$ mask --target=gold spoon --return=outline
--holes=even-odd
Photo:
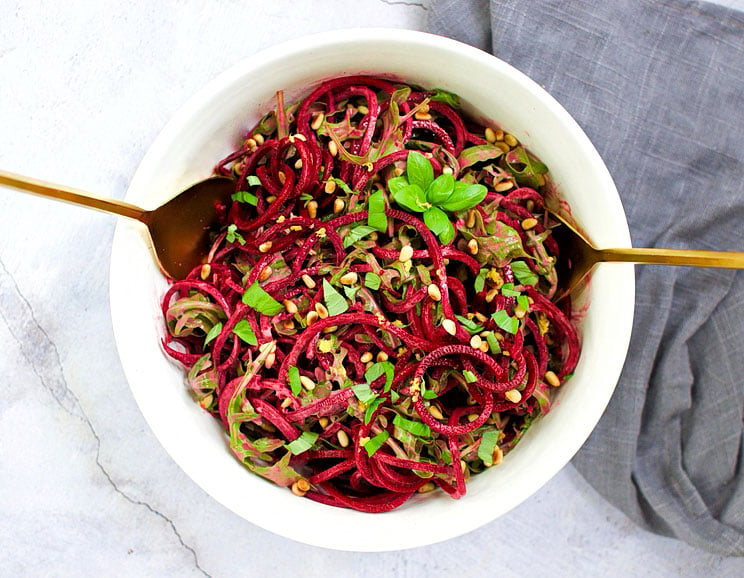
[[[234,181],[225,177],[212,177],[194,184],[155,210],[147,210],[119,200],[100,197],[81,191],[0,170],[0,184],[20,190],[138,220],[147,226],[158,265],[165,275],[176,280],[182,279],[196,266],[203,262],[209,252],[209,233],[217,224],[216,204],[228,202],[234,190]]]
[[[598,249],[587,240],[568,220],[558,213],[548,209],[550,216],[565,226],[553,228],[553,234],[559,246],[560,254],[556,266],[556,272],[558,276],[558,287],[553,300],[558,301],[572,292],[598,262],[628,262],[640,264],[652,264],[717,268],[744,269],[744,252],[718,252],[714,251],[660,248],[618,248]]]

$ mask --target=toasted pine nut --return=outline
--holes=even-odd
[[[297,169],[301,169],[303,165],[302,159],[297,159],[297,160],[294,164],[294,168]]]
[[[545,372],[545,379],[550,386],[557,387],[561,385],[560,379],[558,377],[553,371],[549,370]]]
[[[479,416],[479,414],[473,413],[467,416],[468,421],[471,422],[475,421]]]
[[[409,245],[405,245],[401,248],[398,260],[402,263],[405,262],[410,261],[413,255],[413,248]]]
[[[286,299],[283,302],[285,309],[289,314],[293,315],[297,313],[298,309],[296,305],[293,301]]]
[[[431,116],[428,112],[424,112],[420,110],[414,114],[415,119],[420,120],[431,120]]]
[[[304,497],[307,492],[310,489],[309,484],[306,480],[300,479],[292,484],[291,489],[293,494],[299,497]],[[304,481],[307,486],[306,489],[303,489],[304,486],[301,486],[300,482]]]
[[[264,144],[264,140],[265,140],[263,135],[259,133],[258,133],[254,135],[253,134],[253,138],[258,146]]]
[[[471,209],[469,210],[468,210],[466,219],[466,223],[465,223],[467,228],[472,228],[475,226],[476,222],[476,211],[472,209]]]
[[[247,148],[252,149],[256,148],[257,144],[257,141],[253,138],[248,138],[244,143],[244,144]]]
[[[325,193],[331,194],[335,192],[336,188],[336,182],[330,179],[325,182],[324,189]]]
[[[454,336],[457,332],[457,328],[455,322],[451,319],[446,319],[442,322],[442,326],[448,334]]]
[[[303,274],[301,278],[304,284],[310,289],[316,288],[316,284],[314,280],[307,274]]]
[[[442,420],[444,419],[444,417],[437,405],[431,405],[428,409],[430,413],[435,419]]]
[[[511,389],[506,391],[504,395],[505,395],[506,399],[513,403],[517,403],[521,401],[522,397],[521,393],[515,389]]]
[[[282,185],[286,182],[286,176],[284,172],[283,171],[279,171],[277,177],[278,175],[278,179]]]
[[[335,141],[332,140],[328,142],[328,150],[331,155],[331,156],[336,157],[338,154],[338,147]]]
[[[293,320],[291,319],[287,319],[282,322],[282,327],[287,330],[291,330],[294,329],[295,325]]]
[[[488,353],[490,348],[488,342],[482,340],[480,345],[479,350],[484,353]]]
[[[383,351],[379,351],[376,357],[376,361],[378,362],[382,362],[386,361],[390,358],[389,357],[387,353]]]
[[[358,274],[355,272],[347,272],[339,278],[339,282],[344,285],[352,285],[358,282]]]
[[[470,340],[470,344],[472,348],[476,349],[480,349],[481,345],[483,341],[479,335],[473,335]]]
[[[320,417],[319,416],[318,422],[320,426],[324,429],[328,427],[330,420],[328,417],[324,416]]]
[[[305,321],[307,327],[308,326],[309,326],[316,322],[319,318],[319,314],[314,310],[312,310],[307,313]]]
[[[373,354],[371,352],[367,351],[360,356],[360,361],[365,364],[371,362],[373,358]]]
[[[517,146],[518,142],[518,140],[512,134],[508,133],[505,133],[503,139],[504,137],[504,141],[508,146],[513,147]]]
[[[358,112],[363,115],[366,115],[370,112],[369,111],[368,107],[364,105],[361,105],[357,107]]]
[[[271,241],[267,241],[259,245],[259,251],[262,253],[266,253],[270,250],[272,246],[272,242]]]
[[[471,255],[475,255],[478,254],[479,248],[478,243],[476,239],[472,239],[467,243],[468,250]]]
[[[433,283],[428,285],[427,289],[427,293],[430,298],[434,301],[441,301],[441,289],[435,284]]]
[[[350,442],[348,435],[344,430],[340,429],[337,433],[337,438],[339,443],[343,448],[348,447],[348,446]]]
[[[313,115],[313,117],[311,125],[311,129],[317,131],[321,126],[325,118],[324,114],[322,112],[318,112]]]
[[[281,402],[280,406],[282,409],[286,409],[288,407],[292,404],[292,399],[288,397]]]
[[[452,168],[448,165],[447,165],[443,167],[442,172],[443,174],[447,174],[452,175],[454,172]]]
[[[319,317],[319,318],[324,319],[328,317],[329,316],[329,312],[327,308],[322,304],[319,302],[317,302],[314,307]]]
[[[503,458],[503,451],[499,446],[495,446],[492,455],[492,465],[499,465],[501,462]]]
[[[529,230],[535,227],[538,223],[537,219],[533,218],[534,217],[530,217],[525,219],[521,222],[521,224],[523,229],[525,230]]]
[[[264,365],[266,369],[271,369],[273,366],[276,360],[276,356],[274,352],[270,352],[267,356]]]
[[[496,135],[495,131],[491,127],[487,127],[485,130],[485,138],[488,143],[492,143],[496,142]]]
[[[202,265],[200,272],[200,276],[202,280],[206,280],[209,276],[211,273],[211,265],[207,263]]]
[[[334,200],[333,209],[333,214],[337,214],[343,211],[345,207],[345,201],[342,199],[338,198]]]
[[[424,493],[428,493],[435,490],[436,489],[436,485],[432,482],[427,482],[418,488],[417,492],[422,494]]]
[[[500,292],[498,288],[495,288],[488,291],[485,297],[485,299],[487,303],[491,303],[496,297]]]
[[[313,200],[314,201],[310,201],[307,205],[308,216],[311,218],[315,218],[317,214],[318,204],[317,202]]]
[[[513,183],[510,181],[503,181],[494,186],[494,191],[497,192],[504,192],[511,189],[513,187]]]
[[[309,391],[315,390],[314,389],[316,385],[314,381],[310,378],[308,376],[302,375],[300,377],[300,382],[303,387]]]

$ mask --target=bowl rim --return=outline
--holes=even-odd
[[[291,527],[264,512],[259,515],[247,515],[244,508],[237,507],[233,499],[215,492],[215,485],[207,480],[204,473],[174,453],[165,438],[162,425],[135,384],[143,376],[133,369],[137,361],[128,341],[132,337],[124,328],[127,322],[126,287],[120,282],[126,277],[125,244],[133,235],[143,236],[138,224],[120,220],[117,224],[113,243],[110,276],[110,297],[112,321],[117,349],[132,393],[149,426],[169,454],[187,475],[215,499],[240,516],[272,532],[303,543],[334,549],[356,551],[388,551],[422,546],[453,538],[473,530],[516,507],[550,480],[576,453],[595,427],[613,393],[627,354],[632,324],[635,293],[633,266],[629,264],[617,264],[622,282],[617,294],[624,322],[617,328],[622,354],[604,371],[613,385],[594,401],[592,413],[597,419],[582,423],[572,435],[570,449],[551,461],[549,471],[527,483],[517,490],[508,508],[502,508],[497,515],[481,514],[469,524],[452,524],[434,537],[421,532],[400,545],[384,538],[372,543],[357,543],[355,535],[346,539],[335,535],[333,543],[319,532],[313,533],[301,525]],[[366,28],[337,30],[300,37],[265,49],[237,63],[218,75],[190,98],[173,116],[153,142],[139,166],[130,184],[126,197],[129,202],[148,201],[142,194],[152,162],[168,149],[191,118],[227,87],[266,62],[278,61],[296,54],[327,49],[362,42],[391,42],[443,49],[509,74],[513,80],[539,96],[552,115],[556,116],[598,168],[621,218],[618,245],[630,246],[630,234],[621,201],[609,172],[592,143],[570,114],[548,93],[534,81],[507,63],[481,50],[451,39],[423,32],[391,28]]]

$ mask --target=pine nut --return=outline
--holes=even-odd
[[[367,351],[360,356],[360,361],[365,364],[371,362],[373,358],[373,354],[371,352]]]
[[[309,391],[315,390],[314,389],[316,385],[314,381],[310,378],[308,376],[302,375],[300,377],[300,382],[303,387]]]
[[[414,114],[414,118],[418,120],[431,120],[431,116],[428,112],[424,112],[420,110]]]
[[[492,144],[492,143],[496,142],[496,134],[495,132],[492,128],[488,127],[485,130],[485,138],[487,142]]]
[[[306,286],[307,288],[312,289],[316,287],[316,284],[314,280],[307,274],[302,274],[301,278],[303,282]]]
[[[317,202],[313,200],[314,201],[310,201],[307,205],[308,216],[311,218],[315,218],[317,214],[318,204]]]
[[[258,134],[253,135],[253,139],[254,139],[257,145],[263,145],[265,140],[263,135],[259,133],[256,133]]]
[[[518,140],[511,134],[509,133],[505,133],[503,138],[505,143],[510,147],[514,147],[518,145]]]
[[[434,405],[430,405],[428,409],[430,413],[435,419],[439,420],[443,420],[445,418],[444,417],[438,406]]]
[[[434,301],[441,301],[441,290],[437,285],[432,283],[428,285],[427,289],[427,293],[430,298]]]
[[[291,485],[291,490],[293,494],[299,497],[304,497],[310,489],[310,485],[308,481],[303,478],[301,478]]]
[[[527,312],[525,309],[518,305],[514,308],[514,313],[517,318],[522,320],[525,316]]]
[[[511,189],[513,187],[513,183],[510,181],[504,181],[500,183],[499,183],[494,187],[494,191],[497,192],[504,192]]]
[[[442,172],[443,174],[447,174],[451,175],[454,173],[453,168],[447,165],[443,167]]]
[[[298,309],[296,305],[293,301],[285,299],[283,302],[286,312],[292,315],[296,314],[298,311]]]
[[[479,248],[478,243],[476,239],[472,239],[467,243],[468,250],[471,255],[475,255],[478,254]]]
[[[478,335],[473,335],[470,340],[470,344],[472,348],[476,349],[480,349],[481,346],[483,342],[480,336]]]
[[[442,322],[442,326],[448,334],[453,336],[457,333],[457,329],[456,325],[454,321],[450,319],[446,319]]]
[[[422,494],[424,493],[428,493],[433,491],[436,489],[436,485],[432,482],[427,482],[418,488],[417,492]]]
[[[524,231],[529,230],[535,227],[538,223],[537,219],[531,217],[523,220],[521,224]]]
[[[207,263],[208,264],[203,264],[200,271],[200,276],[202,280],[206,280],[209,276],[211,273],[211,265]]]
[[[345,201],[342,199],[338,198],[334,200],[333,211],[334,214],[337,214],[343,211],[345,207]]]
[[[466,219],[466,223],[465,223],[467,228],[472,228],[475,226],[476,222],[476,211],[472,209],[471,209],[469,210],[468,210]]]
[[[274,352],[270,352],[267,356],[264,365],[266,369],[271,369],[273,366],[276,360],[276,356]]]
[[[331,194],[335,192],[336,188],[336,182],[333,180],[328,179],[325,183],[324,188],[325,193]]]
[[[297,159],[297,160],[294,164],[294,168],[297,169],[301,169],[303,165],[302,159]]]
[[[272,246],[272,242],[271,241],[267,241],[259,245],[259,251],[262,253],[266,253],[270,250]]]
[[[467,416],[468,421],[471,422],[472,422],[478,419],[479,415],[480,414],[472,413]]]
[[[376,357],[376,361],[378,362],[382,362],[386,361],[390,358],[389,357],[387,353],[383,351],[379,351]]]
[[[413,248],[409,245],[405,245],[401,248],[398,260],[402,263],[410,261],[413,255]]]
[[[287,319],[282,322],[282,327],[287,330],[293,330],[295,326],[294,321],[291,319]]]
[[[294,135],[293,135],[295,139],[299,140],[303,142],[306,142],[306,138],[303,134],[299,133]]]
[[[480,345],[479,350],[484,353],[488,353],[490,349],[488,342],[482,340]]]
[[[332,140],[328,142],[328,150],[331,155],[331,156],[336,157],[338,154],[338,147],[335,141]]]
[[[500,292],[498,288],[495,288],[488,291],[485,297],[485,299],[487,303],[491,303],[496,297]]]
[[[322,112],[314,113],[311,125],[311,129],[317,131],[322,125],[325,118],[324,114]]]
[[[327,308],[322,304],[318,302],[317,302],[314,307],[319,317],[319,318],[324,319],[328,317],[329,316],[329,312]]]
[[[505,395],[506,399],[513,403],[518,403],[521,401],[522,397],[521,393],[515,389],[511,389],[506,391],[504,395]]]
[[[340,429],[337,433],[337,437],[338,441],[342,448],[348,447],[348,446],[350,442],[348,435],[345,431]]]
[[[323,417],[319,417],[318,422],[320,426],[324,429],[326,429],[330,423],[330,419],[325,416],[321,416]]]
[[[312,310],[307,313],[305,320],[306,326],[309,326],[316,322],[319,318],[319,315],[316,310]]]
[[[545,372],[545,379],[550,386],[557,387],[561,385],[560,379],[558,377],[553,371],[549,370]]]
[[[358,112],[363,115],[366,115],[370,112],[369,111],[368,107],[364,105],[361,105],[357,107]]]
[[[499,465],[501,462],[503,458],[503,451],[499,446],[495,446],[492,455],[492,465]]]
[[[252,149],[256,148],[257,144],[257,141],[253,138],[248,138],[245,142],[244,144],[247,148]]]
[[[284,172],[283,171],[279,171],[277,176],[279,181],[282,185],[285,184],[286,180],[286,176]]]
[[[292,403],[292,398],[287,397],[281,402],[280,407],[283,409],[285,409],[289,407]]]
[[[344,285],[352,285],[358,282],[358,274],[355,272],[347,272],[339,278],[339,282]]]

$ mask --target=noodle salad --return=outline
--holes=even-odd
[[[240,148],[219,163],[214,172],[236,179],[232,203],[220,208],[223,227],[216,231],[208,261],[171,285],[161,302],[168,333],[162,343],[168,354],[187,368],[187,381],[198,403],[223,423],[231,450],[249,470],[297,494],[322,503],[370,513],[395,509],[414,495],[440,489],[457,499],[465,494],[468,478],[500,463],[538,416],[549,411],[551,390],[568,380],[580,356],[579,338],[566,313],[551,301],[557,282],[554,264],[558,249],[543,205],[548,170],[510,134],[476,123],[462,114],[456,95],[438,90],[425,90],[373,77],[354,76],[326,80],[300,102],[288,105],[279,91],[276,107],[248,132]]]

